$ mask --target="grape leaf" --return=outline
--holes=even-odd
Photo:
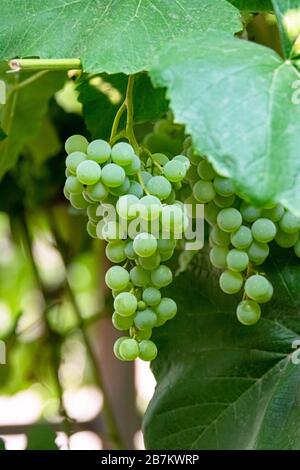
[[[300,54],[300,7],[299,0],[272,0],[275,12],[278,20],[279,28],[281,36],[282,47],[286,58],[290,58],[296,56]]]
[[[150,73],[155,85],[167,87],[167,94],[177,122],[186,124],[187,131],[192,135],[195,147],[206,155],[219,173],[232,178],[237,190],[255,204],[262,205],[271,202],[281,202],[296,214],[300,215],[300,164],[299,157],[300,135],[299,131],[300,107],[296,105],[296,93],[294,84],[298,83],[300,75],[289,61],[284,62],[275,52],[262,46],[235,38],[231,38],[211,33],[209,41],[207,33],[195,46],[193,38],[188,38],[179,45],[169,47],[159,55],[156,64]]]
[[[274,283],[275,290],[274,298],[267,308],[263,307],[263,318],[254,327],[246,327],[238,323],[234,313],[237,299],[228,298],[227,305],[223,302],[224,297],[217,285],[217,278],[201,259],[198,263],[199,274],[194,270],[178,277],[168,294],[178,302],[179,312],[176,318],[155,331],[154,340],[158,344],[159,356],[151,365],[157,380],[156,390],[145,416],[143,426],[146,447],[150,449],[215,449],[219,450],[238,449],[300,449],[300,430],[296,424],[300,418],[300,381],[299,366],[291,361],[294,340],[299,338],[299,311],[300,303],[299,286],[300,266],[294,262],[284,265],[285,275],[281,278],[281,264],[274,264],[272,260],[265,268]],[[287,326],[293,322],[298,324],[298,333]],[[286,307],[290,313],[288,321],[284,320]]]
[[[241,10],[248,11],[259,11],[272,10],[272,4],[271,0],[227,0],[233,5]]]
[[[103,0],[99,3],[92,0],[82,0],[72,1],[58,0],[53,7],[53,0],[41,0],[37,2],[27,1],[7,0],[2,6],[1,14],[3,19],[0,29],[0,58],[6,60],[16,57],[37,56],[43,58],[80,58],[85,71],[90,72],[124,73],[128,74],[148,69],[155,53],[165,45],[167,41],[182,37],[189,33],[195,33],[212,28],[234,34],[241,29],[239,11],[224,0],[184,0],[173,2],[166,0],[153,0],[145,2],[138,0],[119,1],[115,0]]]
[[[41,125],[47,110],[49,100],[57,90],[61,88],[65,79],[65,74],[58,72],[51,72],[45,74],[38,79],[27,85],[9,93],[7,98],[7,102],[3,109],[2,125],[8,137],[0,142],[0,178],[2,178],[6,171],[12,168],[15,164],[21,151],[26,143],[37,133]],[[23,76],[24,80],[33,75],[25,74]]]

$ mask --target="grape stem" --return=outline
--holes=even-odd
[[[82,68],[80,59],[76,59],[71,59],[13,59],[8,62],[10,68],[12,72],[18,72],[22,70],[63,70],[80,69]]]

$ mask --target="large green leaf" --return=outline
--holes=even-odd
[[[27,85],[13,90],[11,87],[7,99],[7,104],[3,107],[2,124],[3,128],[8,137],[0,142],[0,178],[10,169],[14,166],[25,144],[33,138],[38,131],[43,121],[44,115],[46,114],[49,100],[57,90],[61,88],[65,79],[65,74],[58,72],[50,72],[43,75],[38,79]],[[27,79],[33,75],[23,74],[21,83]]]
[[[284,62],[273,50],[240,39],[211,34],[208,39],[207,33],[195,46],[193,38],[188,38],[179,45],[170,47],[159,55],[156,65],[150,73],[156,85],[167,87],[167,94],[177,121],[186,124],[187,131],[192,134],[195,147],[206,155],[220,173],[233,179],[236,189],[255,204],[263,205],[271,201],[281,202],[295,213],[300,214],[300,162],[299,158],[300,138],[299,126],[300,118],[300,107],[293,102],[294,86],[300,75],[290,62]]]
[[[1,14],[2,20],[0,28],[0,59],[8,59],[18,56],[37,56],[43,58],[80,58],[86,72],[131,73],[148,69],[154,55],[167,41],[182,37],[189,33],[195,33],[213,28],[234,34],[241,28],[238,10],[224,0],[184,0],[173,2],[162,0],[143,1],[139,0],[103,0],[99,2],[92,0],[79,0],[71,2],[57,0],[53,6],[53,0],[40,0],[33,2],[29,0],[8,0],[2,5]]]
[[[0,126],[0,141],[5,139],[6,135],[6,134]]]
[[[268,306],[263,306],[263,317],[257,325],[249,328],[239,324],[234,313],[237,299],[225,298],[218,287],[217,278],[207,264],[206,258],[202,255],[197,269],[180,276],[168,293],[178,301],[179,312],[176,318],[157,330],[154,339],[158,345],[159,353],[157,360],[153,364],[153,370],[157,380],[157,388],[144,418],[144,438],[148,449],[300,449],[300,433],[298,424],[300,417],[300,381],[299,366],[290,361],[294,341],[299,334],[287,325],[294,323],[299,325],[300,296],[299,292],[300,266],[292,256],[288,264],[276,256],[265,268],[275,287],[274,299]],[[285,319],[285,309],[289,314]]]
[[[259,11],[272,10],[272,4],[271,0],[227,0],[233,5],[241,10],[250,11],[255,11],[253,12]]]
[[[272,0],[274,7],[275,12],[278,19],[279,27],[281,36],[282,46],[285,56],[288,58],[299,55],[300,53],[300,5],[299,0]]]

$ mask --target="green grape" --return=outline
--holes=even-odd
[[[126,287],[125,289],[119,290],[112,290],[112,295],[114,299],[122,292],[131,292],[134,286],[133,285],[131,282],[129,282]]]
[[[144,269],[140,266],[134,266],[130,271],[130,278],[133,284],[134,285],[138,287],[143,287],[147,286],[150,282],[150,273],[146,270]]]
[[[134,315],[127,317],[122,316],[115,312],[114,312],[112,317],[112,321],[113,325],[116,329],[120,331],[125,331],[130,329],[128,328],[131,328],[134,322]]]
[[[142,297],[145,303],[150,306],[155,306],[159,304],[161,300],[161,293],[158,288],[152,287],[147,287],[143,292]]]
[[[184,155],[176,155],[173,159],[173,161],[179,161],[183,163],[185,165],[186,171],[188,171],[191,165],[190,160]]]
[[[98,238],[103,239],[107,241],[113,241],[117,240],[122,239],[124,235],[124,231],[123,228],[118,222],[114,221],[109,221],[104,224],[102,224],[102,222],[98,223],[97,228],[97,230]]]
[[[245,285],[245,292],[248,297],[253,300],[260,303],[264,303],[269,301],[272,297],[273,293],[273,289],[272,285],[264,276],[256,274],[251,276],[246,280]]]
[[[108,287],[113,290],[121,290],[125,289],[129,282],[130,278],[129,279],[129,274],[127,270],[120,266],[111,266],[106,273],[105,277],[105,281]]]
[[[65,187],[70,194],[81,194],[83,190],[83,186],[78,180],[75,176],[68,176],[68,177],[66,180]]]
[[[214,225],[211,230],[210,232],[210,236],[212,241],[215,245],[222,246],[228,246],[230,243],[230,234],[227,232],[225,232],[216,225]]]
[[[87,213],[89,220],[90,220],[96,224],[98,222],[99,218],[99,216],[97,216],[98,205],[96,204],[92,204],[87,207]]]
[[[79,164],[76,171],[76,175],[79,181],[83,184],[88,185],[92,185],[98,182],[101,176],[101,169],[100,165],[96,162],[92,160],[85,160]]]
[[[212,182],[200,180],[193,186],[193,194],[196,200],[201,203],[207,203],[213,200],[216,194],[213,186]]]
[[[242,275],[238,272],[236,272],[229,270],[225,270],[221,275],[219,281],[220,287],[222,291],[228,294],[234,294],[238,293],[241,289],[243,284],[243,279]]]
[[[89,205],[91,205],[96,204],[94,203],[98,201],[96,201],[91,199],[88,194],[87,191],[87,189],[91,186],[84,188],[83,193],[82,191],[82,195],[86,201],[87,201]]]
[[[167,204],[171,204],[170,205],[174,203],[176,199],[176,193],[174,189],[173,188],[169,196],[168,195],[168,199],[167,197],[164,202]]]
[[[152,361],[156,358],[157,354],[158,353],[157,348],[154,342],[149,340],[142,340],[139,345],[139,357],[141,360],[148,361]]]
[[[140,205],[138,206],[140,217],[144,220],[154,220],[158,218],[160,214],[162,206],[160,200],[155,196],[150,195],[146,195],[139,200]]]
[[[299,231],[300,229],[300,217],[295,216],[295,215],[288,211],[285,211],[284,215],[282,217],[279,222],[279,226],[282,231],[288,233],[294,233]]]
[[[126,177],[126,175],[124,169],[114,163],[109,163],[103,167],[102,172],[101,178],[103,183],[110,188],[114,188],[120,186],[124,181]]]
[[[136,253],[134,252],[133,245],[133,240],[132,242],[131,240],[127,242],[125,248],[125,254],[128,259],[133,260],[137,257]]]
[[[146,310],[139,311],[136,315],[134,319],[134,323],[136,327],[140,330],[147,330],[151,329],[155,326],[157,319],[157,317],[154,311],[148,308],[144,309]]]
[[[139,204],[139,200],[136,196],[128,194],[124,195],[119,198],[116,205],[116,209],[120,217],[126,220],[130,220],[135,218],[137,213],[137,204]]]
[[[142,268],[148,270],[153,270],[157,268],[160,264],[161,258],[159,254],[160,253],[155,253],[149,257],[139,257],[139,263]]]
[[[65,171],[65,177],[68,178],[70,176],[72,176],[72,174],[68,168],[66,168]]]
[[[211,225],[213,225],[217,223],[217,216],[220,211],[220,208],[216,206],[216,204],[212,201],[207,204],[205,204],[204,213],[205,220]]]
[[[224,269],[228,266],[226,261],[227,257],[229,251],[227,247],[221,246],[215,246],[210,250],[209,257],[211,262],[213,266],[219,269]]]
[[[124,336],[119,338],[115,341],[113,348],[114,356],[115,354],[116,358],[122,361],[124,360],[120,355],[119,351],[120,345],[125,339],[128,339],[128,337]]]
[[[105,250],[106,252],[106,256],[111,262],[115,263],[119,263],[123,262],[126,258],[125,249],[125,242],[120,240],[121,241],[112,242],[108,243]]]
[[[173,252],[176,246],[176,241],[172,239],[166,238],[160,238],[158,239],[157,240],[157,249],[158,253],[162,255],[163,254],[168,253],[171,251]]]
[[[288,233],[283,231],[279,228],[277,228],[277,232],[275,238],[276,243],[281,247],[284,248],[290,248],[294,246],[297,242],[299,237],[299,232]]]
[[[267,244],[255,241],[253,241],[247,250],[247,251],[250,261],[254,262],[257,266],[261,264],[265,261],[269,254],[269,247]]]
[[[139,341],[146,340],[150,339],[152,335],[152,329],[146,329],[144,330],[135,330],[134,334],[135,338]]]
[[[114,145],[111,150],[111,154],[112,160],[115,164],[126,167],[132,163],[134,155],[135,155],[133,147],[129,144],[125,142],[121,142]]]
[[[140,170],[141,166],[141,162],[138,156],[134,154],[132,162],[128,165],[124,167],[124,169],[127,175],[135,175]]]
[[[110,193],[116,196],[121,196],[127,194],[130,187],[130,182],[129,178],[126,177],[122,184],[119,186],[112,188],[111,186],[110,191]]]
[[[84,162],[87,158],[86,154],[81,152],[74,152],[70,154],[69,154],[67,158],[66,159],[66,166],[69,171],[72,175],[76,175],[77,167],[78,167],[80,163]]]
[[[152,164],[152,162],[155,162],[162,166],[164,166],[169,160],[169,159],[165,154],[159,153],[154,153],[153,155],[152,153],[150,160],[149,158],[149,163]]]
[[[167,297],[165,297],[161,299],[160,303],[156,306],[155,311],[157,315],[159,322],[163,321],[164,322],[171,319],[176,315],[177,311],[177,306],[176,302],[172,299]]]
[[[154,254],[157,248],[157,241],[155,237],[151,234],[144,232],[142,232],[136,236],[133,242],[133,246],[134,250],[138,256],[144,257],[148,257]]]
[[[193,185],[194,184],[199,180],[199,176],[197,171],[197,167],[196,167],[192,165],[187,172],[185,177],[185,181],[187,181]]]
[[[155,133],[160,134],[167,134],[171,131],[172,127],[172,124],[166,119],[160,119],[154,124],[154,128],[153,129]]]
[[[256,219],[260,218],[262,213],[262,210],[263,209],[252,206],[249,204],[243,201],[240,208],[240,211],[242,215],[244,221],[249,222],[254,222]]]
[[[86,229],[87,229],[87,233],[93,238],[97,239],[98,238],[97,235],[96,224],[92,221],[88,221]]]
[[[156,196],[161,200],[163,200],[167,198],[170,194],[172,190],[172,187],[170,182],[163,176],[154,176],[148,181],[147,186],[148,191],[153,195]]]
[[[203,157],[195,151],[194,150],[191,145],[191,147],[187,150],[187,155],[189,158],[191,163],[195,166],[197,166],[203,159]]]
[[[87,152],[88,158],[97,162],[98,163],[103,163],[107,161],[110,157],[111,153],[111,148],[108,142],[105,141],[100,139],[98,139],[93,141],[89,144],[87,148]]]
[[[130,183],[130,187],[128,191],[128,194],[131,194],[136,196],[136,197],[140,199],[143,195],[144,194],[142,186],[138,182],[134,181],[131,181]]]
[[[142,300],[141,300],[137,302],[139,303],[138,304],[137,309],[140,311],[145,310],[147,306],[145,302]]]
[[[164,174],[167,179],[172,182],[177,182],[182,181],[186,174],[186,167],[184,163],[178,160],[171,160],[166,163],[163,168]]]
[[[108,188],[100,181],[95,184],[89,186],[86,188],[86,192],[89,198],[93,201],[102,201],[106,199],[109,193]]]
[[[73,135],[68,138],[65,143],[65,149],[68,155],[69,154],[76,152],[81,152],[85,153],[87,151],[88,143],[87,139],[84,136],[80,135]]]
[[[77,209],[85,209],[87,208],[89,204],[84,198],[82,195],[83,194],[71,194],[69,199],[72,206]]]
[[[204,160],[203,160],[198,164],[197,169],[198,174],[202,180],[208,181],[212,181],[216,175],[216,173],[212,166],[208,161]]]
[[[294,247],[294,251],[296,255],[296,256],[300,258],[300,240],[299,240],[295,243]]]
[[[221,196],[227,197],[232,196],[235,192],[235,190],[232,181],[228,178],[220,176],[216,176],[213,183],[216,193],[220,195]]]
[[[177,233],[178,234],[183,232],[186,227],[185,221],[184,214],[181,208],[177,205],[173,204],[174,205],[167,205],[162,207],[160,220],[163,232],[165,234]]]
[[[257,323],[260,318],[261,314],[261,309],[258,303],[255,302],[251,300],[244,300],[239,303],[239,304],[237,308],[237,317],[240,322],[241,323],[248,326]]]
[[[248,254],[244,251],[239,250],[235,249],[231,249],[228,254],[226,261],[227,261],[227,265],[230,270],[240,272],[245,270],[248,266],[249,262],[249,258]]]
[[[274,238],[276,234],[276,228],[275,224],[271,220],[264,218],[259,218],[253,223],[251,228],[254,239],[259,242],[266,243],[267,243],[274,239]]]
[[[249,227],[242,225],[238,230],[232,233],[231,232],[230,238],[231,244],[236,248],[241,250],[246,249],[250,246],[253,240],[253,238],[251,230]]]
[[[160,261],[163,262],[167,261],[172,258],[173,254],[174,254],[174,250],[166,252],[165,252],[160,255]]]
[[[219,207],[222,208],[231,207],[234,203],[235,199],[235,195],[227,196],[222,196],[218,194],[217,193],[214,199],[214,203]]]
[[[282,205],[280,204],[279,204],[274,207],[269,209],[263,209],[263,211],[262,216],[273,221],[274,222],[278,222],[282,217],[284,213],[284,209]]]
[[[218,225],[223,231],[228,232],[234,232],[241,226],[242,222],[242,216],[240,212],[236,209],[234,208],[227,208],[223,209],[218,213],[217,220]]]
[[[114,300],[114,308],[117,313],[122,316],[126,316],[127,317],[132,315],[136,312],[137,306],[137,300],[135,296],[131,293],[129,292],[123,292],[118,294]]]
[[[130,361],[135,360],[139,355],[139,347],[138,343],[135,339],[131,338],[126,338],[120,343],[119,348],[119,354],[122,358],[123,360]]]
[[[151,173],[150,173],[146,171],[141,171],[141,174],[142,180],[145,185],[149,182],[152,177]]]
[[[172,272],[169,267],[165,265],[162,265],[158,267],[158,268],[151,272],[151,281],[154,286],[158,288],[161,288],[166,286],[170,284],[172,281],[173,275],[172,277]]]
[[[70,200],[70,194],[66,187],[64,185],[63,191],[64,195],[67,200]]]

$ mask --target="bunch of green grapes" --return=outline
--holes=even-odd
[[[144,139],[143,144],[150,152],[155,153],[162,152],[168,156],[172,156],[180,153],[183,145],[184,135],[184,127],[181,125],[173,122],[173,117],[170,113],[166,118],[158,120],[154,125],[153,131],[146,135]]]
[[[263,208],[254,207],[237,195],[232,181],[228,178],[218,175],[207,159],[193,151],[189,140],[185,149],[192,165],[188,175],[192,190],[192,195],[187,198],[188,202],[205,204],[205,219],[210,226],[210,260],[213,266],[223,271],[219,280],[221,290],[228,294],[237,294],[243,287],[244,291],[243,299],[237,307],[237,316],[239,321],[245,325],[255,324],[261,316],[260,304],[267,302],[272,298],[273,292],[272,284],[259,270],[259,266],[264,263],[269,254],[269,243],[274,240],[280,247],[287,248],[294,247],[295,254],[300,258],[300,242],[299,238],[300,218],[295,216],[278,204]]]
[[[147,361],[153,360],[157,354],[156,344],[150,340],[153,328],[162,325],[176,315],[177,306],[174,300],[163,296],[161,290],[172,282],[173,275],[171,269],[165,264],[173,255],[177,240],[181,238],[188,222],[182,202],[175,200],[175,190],[186,176],[190,163],[186,156],[178,155],[171,160],[164,154],[155,154],[147,157],[145,162],[136,154],[132,146],[125,142],[120,142],[111,147],[106,141],[98,139],[89,143],[83,136],[75,135],[66,140],[65,148],[68,155],[66,159],[66,180],[64,192],[73,207],[86,210],[88,218],[87,231],[92,237],[106,239],[106,256],[111,262],[117,264],[107,271],[105,279],[114,296],[114,310],[112,321],[115,328],[129,333],[116,341],[114,348],[115,355],[122,360],[133,360],[138,357]],[[109,203],[116,209],[116,220],[105,220],[102,213]],[[128,230],[128,223],[141,227],[139,232],[132,235]]]

